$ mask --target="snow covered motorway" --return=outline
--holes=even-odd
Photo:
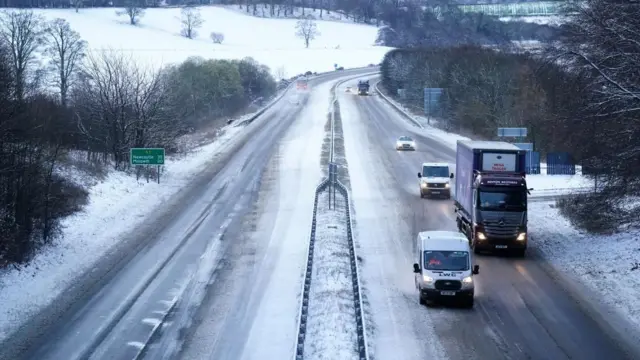
[[[321,178],[319,162],[331,86],[339,79],[377,70],[369,68],[336,72],[310,79],[310,92],[301,94],[292,89],[282,99],[239,133],[207,169],[190,183],[190,188],[168,203],[165,210],[149,216],[147,224],[130,235],[136,239],[125,253],[112,254],[118,261],[96,265],[90,276],[67,290],[61,298],[4,341],[0,349],[0,359],[131,359],[140,358],[159,359],[179,356],[183,358],[243,358],[244,342],[252,344],[249,353],[260,358],[283,358],[291,356],[295,347],[297,296],[301,285],[306,246],[298,237],[301,231],[308,233],[313,202],[312,193]]]
[[[536,229],[546,224],[530,224],[532,235],[529,255],[525,258],[478,255],[475,260],[481,269],[476,281],[476,306],[470,310],[439,306],[428,308],[420,305],[411,274],[414,257],[414,240],[418,232],[432,230],[457,231],[452,200],[420,199],[416,174],[422,162],[442,162],[455,163],[455,150],[429,129],[421,129],[410,124],[379,96],[359,96],[345,91],[346,86],[355,86],[356,79],[338,91],[344,140],[345,162],[348,166],[356,247],[361,260],[360,269],[370,358],[382,359],[639,359],[637,332],[619,313],[592,299],[594,295],[584,287],[576,286],[576,280],[556,270],[536,250]],[[409,135],[417,142],[416,152],[395,152],[394,143],[401,135]],[[544,236],[552,236],[552,231],[547,231]]]

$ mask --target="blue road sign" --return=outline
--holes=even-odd
[[[498,137],[526,137],[527,135],[527,128],[498,128]]]

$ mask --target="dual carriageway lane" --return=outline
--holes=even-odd
[[[376,94],[372,96],[357,96],[342,89],[340,99],[347,161],[352,160],[349,166],[357,231],[363,263],[362,276],[370,302],[370,312],[374,326],[371,344],[382,358],[424,358],[440,348],[444,351],[436,357],[455,359],[613,359],[638,358],[633,349],[594,319],[589,308],[579,306],[579,296],[568,291],[549,272],[548,264],[530,251],[525,259],[480,255],[475,257],[481,272],[476,279],[476,307],[472,310],[419,307],[411,270],[414,259],[415,237],[420,230],[456,230],[453,200],[420,199],[417,174],[423,162],[442,162],[455,163],[455,151],[427,136],[400,116]],[[397,152],[394,147],[396,139],[404,134],[413,137],[418,149],[414,152]],[[428,352],[425,345],[434,332],[438,341],[431,344]]]

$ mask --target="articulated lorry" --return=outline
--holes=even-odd
[[[527,199],[529,192],[526,182],[526,151],[506,142],[492,141],[458,141],[456,154],[455,209],[457,216],[456,222],[459,230],[467,236],[475,253],[485,250],[504,249],[514,252],[517,256],[525,256],[528,238],[527,229]]]
[[[358,82],[358,94],[361,95],[368,95],[370,87],[369,80],[361,81],[363,80],[359,81]]]

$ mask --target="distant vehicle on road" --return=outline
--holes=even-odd
[[[365,81],[360,80],[362,81],[358,81],[358,95],[368,95],[370,87],[369,80],[363,80]]]
[[[435,195],[440,197],[451,198],[450,179],[454,179],[454,174],[449,172],[449,167],[448,163],[422,163],[422,173],[418,173],[420,192],[421,198],[427,197]]]
[[[411,150],[415,151],[416,150],[416,146],[415,141],[411,138],[407,136],[402,136],[400,137],[399,137],[396,143],[396,150]]]
[[[474,283],[473,276],[479,274],[479,266],[475,264],[472,268],[473,257],[467,238],[459,232],[447,231],[425,231],[418,234],[416,247],[417,251],[413,268],[415,286],[419,293],[419,304],[428,305],[431,300],[450,300],[462,302],[465,306],[471,308],[474,304]]]
[[[526,152],[512,144],[498,141],[457,141],[455,208],[457,215],[456,221],[459,230],[467,236],[475,252],[483,250],[506,249],[518,256],[525,256],[528,238],[527,229],[527,208],[528,194],[531,189],[527,189],[525,166]]]

